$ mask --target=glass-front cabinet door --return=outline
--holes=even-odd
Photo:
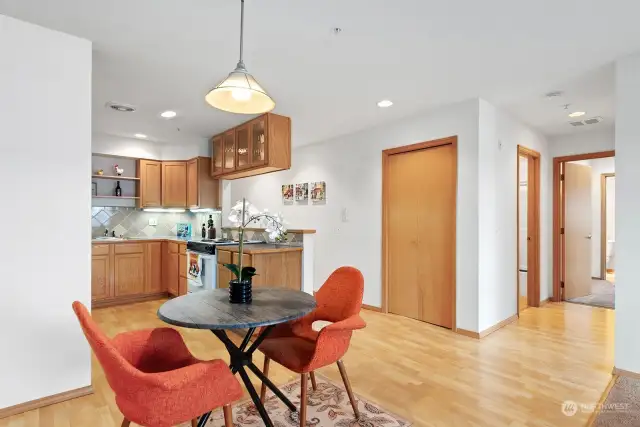
[[[224,152],[223,173],[235,171],[235,129],[230,131],[229,131],[224,134]]]
[[[251,141],[251,166],[257,166],[266,164],[268,160],[267,143],[266,139],[267,137],[266,132],[267,128],[266,124],[267,116],[265,115],[257,118],[249,123],[251,129],[250,133]]]
[[[211,173],[215,176],[220,174],[223,172],[224,146],[224,135],[220,135],[212,138],[212,166]]]
[[[251,128],[249,123],[236,128],[236,169],[243,169],[251,167],[252,165],[250,161],[250,140]]]

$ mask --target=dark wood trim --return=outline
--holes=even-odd
[[[362,304],[362,308],[371,311],[378,312],[382,312],[382,308],[381,307],[377,307],[365,304]]]
[[[516,294],[517,311],[516,316],[520,315],[520,282],[519,278],[520,258],[520,189],[520,156],[524,157],[528,159],[528,189],[532,187],[529,183],[533,182],[534,191],[527,191],[527,207],[528,211],[527,220],[528,224],[527,229],[533,240],[534,251],[527,247],[527,304],[531,307],[540,307],[540,301],[540,194],[541,178],[540,174],[541,156],[539,152],[520,145],[518,145],[517,154],[517,172],[516,183],[517,199],[517,214],[516,228],[517,238],[516,257],[517,261],[516,270],[517,296]],[[533,223],[533,227],[529,226]]]
[[[44,407],[91,394],[94,392],[92,386],[88,386],[79,388],[53,395],[26,402],[16,405],[0,409],[0,419],[8,417]]]
[[[451,145],[454,151],[454,164],[452,170],[456,190],[456,194],[453,199],[454,209],[455,213],[457,210],[457,165],[458,161],[457,154],[457,135],[448,137],[385,150],[382,151],[382,248],[381,252],[382,258],[381,267],[382,297],[381,312],[388,313],[388,214],[387,210],[389,197],[387,177],[388,173],[388,164],[389,156],[404,153],[447,145]],[[454,266],[452,273],[453,280],[452,287],[452,331],[457,331],[456,322],[456,264],[457,266],[456,247],[457,219],[455,222],[452,248],[453,252]]]
[[[615,177],[615,173],[603,173],[601,176],[601,228],[600,243],[601,241],[600,250],[600,275],[599,279],[606,280],[606,259],[607,237],[607,218],[606,199],[607,195],[606,182],[606,178]]]
[[[631,371],[620,369],[614,366],[612,372],[613,375],[624,376],[635,379],[640,379],[640,373],[638,373]]]
[[[119,297],[102,300],[92,301],[91,305],[92,309],[109,307],[113,306],[143,302],[161,299],[170,297],[167,292],[160,292],[158,293],[148,294],[123,297]]]
[[[553,229],[552,233],[553,251],[553,292],[552,301],[557,302],[562,301],[563,296],[560,290],[560,283],[564,275],[563,239],[560,233],[562,227],[564,227],[564,192],[562,191],[560,178],[563,168],[565,162],[571,161],[586,160],[611,157],[615,157],[615,150],[601,152],[589,153],[557,157],[553,158]]]

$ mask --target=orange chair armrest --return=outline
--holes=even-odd
[[[346,319],[330,324],[326,326],[321,330],[321,335],[323,331],[331,332],[329,331],[351,331],[355,330],[362,329],[366,326],[366,322],[357,314]]]
[[[180,391],[197,390],[202,387],[214,387],[228,382],[231,386],[235,382],[239,388],[239,384],[229,369],[226,363],[219,359],[210,361],[198,363],[174,370],[160,373],[147,374],[148,384],[163,391]]]

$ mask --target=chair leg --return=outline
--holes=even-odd
[[[265,355],[263,369],[263,373],[265,377],[268,377],[269,371],[270,359],[266,356]],[[263,383],[261,387],[260,399],[264,404],[266,395],[267,388],[266,384]]]
[[[301,397],[299,413],[300,423],[300,427],[306,427],[307,397],[308,379],[307,374],[301,374]]]
[[[342,360],[338,360],[337,364],[343,381],[350,400],[351,405],[353,410],[357,420],[360,415],[358,410],[357,403],[353,394],[349,380]]]
[[[313,392],[317,390],[317,385],[315,375],[313,371],[310,372],[310,377],[312,385]]]
[[[224,417],[225,423],[225,427],[234,427],[233,418],[232,408],[231,405],[224,405],[223,408]]]
[[[121,427],[129,427],[131,422],[126,418],[124,418],[122,422]]]
[[[191,420],[191,427],[197,427],[198,422],[198,418],[195,418]]]

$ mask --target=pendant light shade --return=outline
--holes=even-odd
[[[244,15],[244,0],[241,0],[241,24],[240,47],[240,59],[235,69],[221,82],[214,87],[205,97],[206,102],[213,107],[228,112],[243,114],[258,114],[270,111],[276,106],[274,101],[246,69],[243,60],[243,37]]]

